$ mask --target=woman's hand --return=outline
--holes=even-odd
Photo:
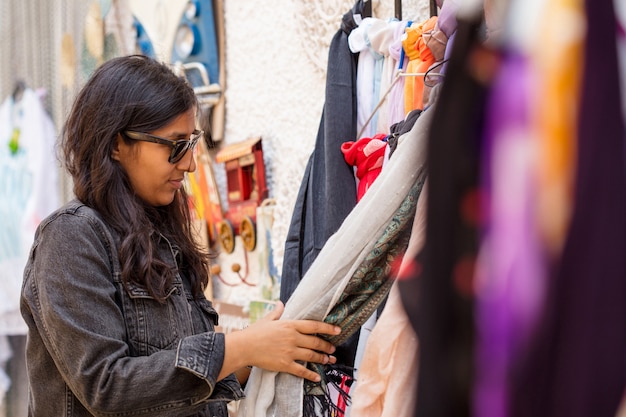
[[[241,367],[251,365],[272,371],[285,372],[313,381],[319,381],[319,375],[299,362],[334,363],[337,359],[330,355],[335,351],[335,347],[327,341],[314,335],[317,334],[336,335],[340,333],[340,327],[322,322],[310,320],[278,320],[284,311],[284,305],[278,301],[274,310],[269,313],[262,319],[241,331],[226,334],[226,342],[224,362],[220,376],[221,378]]]

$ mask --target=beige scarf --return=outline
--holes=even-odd
[[[411,130],[400,138],[396,151],[372,186],[344,221],[339,229],[326,243],[287,303],[281,319],[304,319],[323,320],[340,298],[351,277],[371,252],[375,243],[389,225],[393,217],[415,184],[424,174],[428,133],[434,111],[432,107],[420,116]],[[300,417],[302,413],[304,392],[303,379],[286,373],[271,372],[254,367],[246,386],[246,399],[242,400],[239,411],[240,417]]]
[[[406,395],[417,391],[418,376],[418,339],[403,306],[397,282],[394,282],[384,309],[367,340],[365,351],[358,370],[357,381],[351,391],[352,403],[350,410],[351,415],[361,417],[413,417],[416,400],[415,395]],[[422,248],[425,240],[426,218],[427,185],[424,185],[417,207],[409,244],[404,257],[399,276],[402,276],[402,270],[408,266]]]

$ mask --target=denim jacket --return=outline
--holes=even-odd
[[[217,383],[224,357],[224,335],[213,331],[217,321],[217,314],[208,300],[191,298],[188,281],[177,272],[164,305],[156,301],[141,286],[123,286],[114,235],[95,211],[77,201],[72,201],[42,221],[38,228],[25,270],[20,309],[29,329],[27,345],[27,365],[30,388],[29,415],[46,417],[67,416],[228,416],[226,402],[243,398],[243,391],[233,374]],[[162,258],[177,270],[177,250],[163,236],[158,246]]]

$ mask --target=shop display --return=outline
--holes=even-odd
[[[255,223],[257,207],[268,197],[269,191],[266,184],[262,145],[261,138],[252,138],[244,141],[223,147],[216,155],[215,159],[216,163],[224,163],[227,180],[227,192],[228,210],[224,215],[224,219],[216,225],[218,236],[223,250],[230,254],[234,251],[235,235],[240,235],[246,251],[253,251],[256,246],[256,227]]]

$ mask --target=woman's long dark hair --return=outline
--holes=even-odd
[[[145,288],[157,301],[164,302],[175,274],[158,255],[157,242],[163,236],[179,247],[183,255],[182,271],[191,279],[194,296],[199,296],[207,284],[210,255],[194,241],[186,193],[183,188],[177,193],[172,203],[162,207],[152,207],[136,196],[121,165],[111,157],[119,133],[128,130],[151,132],[167,125],[181,114],[197,106],[197,100],[193,90],[184,79],[179,77],[166,65],[144,56],[138,55],[111,59],[97,69],[77,96],[62,132],[62,149],[66,167],[73,179],[75,197],[99,212],[120,238],[119,255],[122,271],[122,278],[125,283],[133,282]]]

